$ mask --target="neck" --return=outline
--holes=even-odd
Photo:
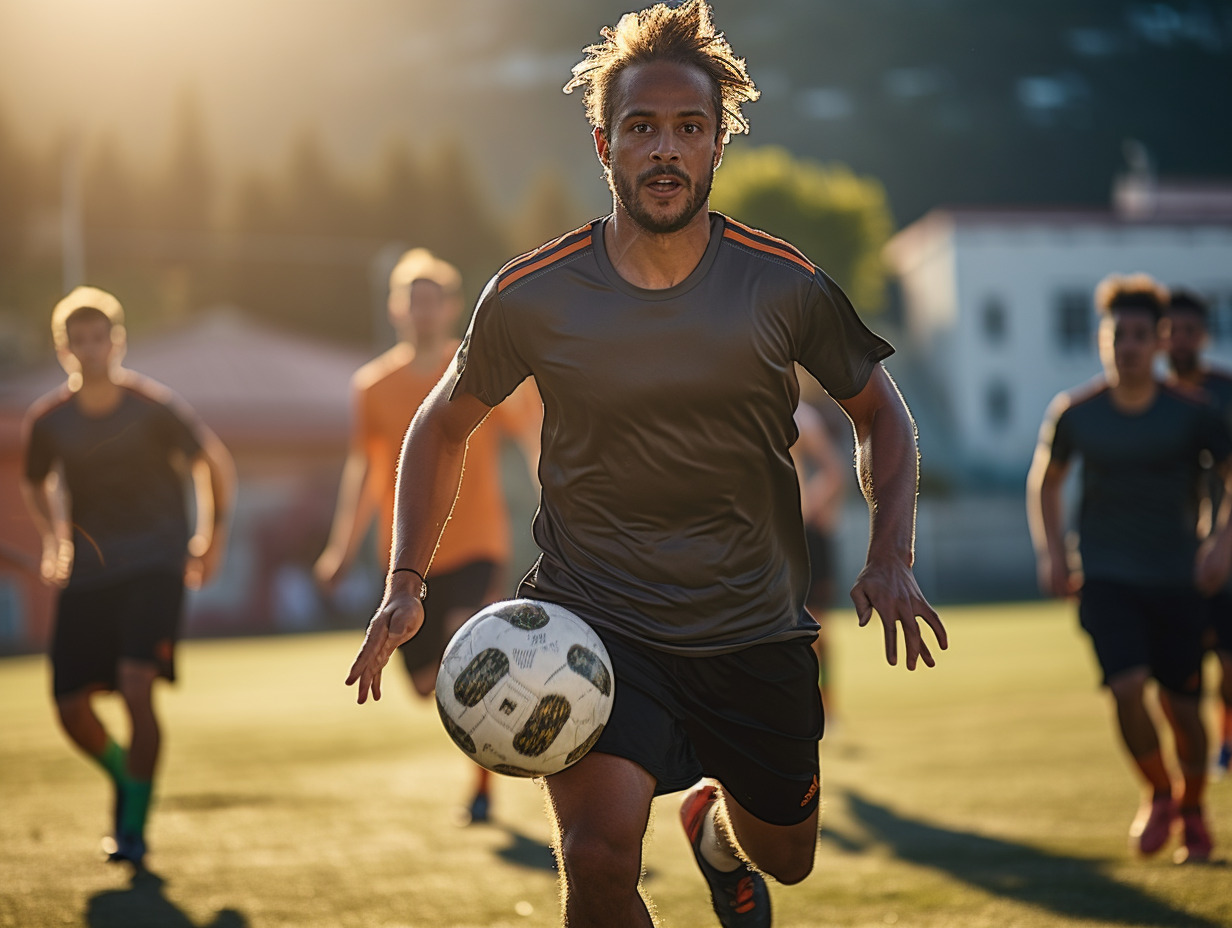
[[[618,202],[604,228],[604,245],[613,266],[623,279],[645,289],[667,289],[680,283],[695,269],[708,247],[710,236],[710,220],[708,208],[703,207],[684,228],[672,233],[654,233],[639,225]]]
[[[113,407],[119,400],[121,393],[120,386],[109,372],[107,375],[83,376],[81,385],[75,395],[76,400],[81,407],[88,411],[106,411]]]
[[[426,373],[434,372],[438,366],[440,358],[445,349],[447,339],[439,336],[425,337],[416,336],[404,342],[411,347],[414,353],[410,365],[412,369]]]
[[[1154,400],[1159,387],[1153,377],[1137,378],[1129,378],[1121,377],[1111,381],[1111,390],[1114,403],[1119,408],[1125,410],[1138,410],[1143,409],[1150,405]]]

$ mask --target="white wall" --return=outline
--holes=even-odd
[[[1056,299],[1061,290],[1091,294],[1099,280],[1110,272],[1147,271],[1166,284],[1183,284],[1219,297],[1223,311],[1232,313],[1232,226],[1130,225],[1094,220],[1078,223],[1044,214],[1038,222],[960,217],[956,224],[935,224],[936,235],[899,260],[908,339],[933,382],[939,384],[965,465],[1009,477],[1025,474],[1041,418],[1052,396],[1098,373],[1092,310],[1092,341],[1081,350],[1064,353],[1056,339]],[[982,306],[994,296],[1006,309],[1006,335],[1000,345],[990,344],[982,329]],[[993,380],[1003,381],[1009,389],[1009,419],[999,427],[989,421],[985,394]],[[1232,339],[1218,343],[1212,357],[1232,365]]]

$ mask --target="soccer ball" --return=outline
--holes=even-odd
[[[465,622],[446,647],[436,682],[437,707],[444,726],[456,744],[477,763],[497,773],[523,777],[545,776],[559,771],[578,761],[597,742],[611,711],[615,682],[608,653],[596,633],[581,619],[557,604],[519,598],[489,605]]]

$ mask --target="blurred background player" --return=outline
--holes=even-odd
[[[57,353],[69,376],[66,384],[37,401],[27,414],[23,494],[43,541],[41,573],[46,581],[60,587],[51,652],[54,696],[61,724],[70,740],[103,768],[114,784],[114,836],[105,843],[111,860],[142,866],[146,852],[145,829],[160,748],[160,727],[152,699],[155,678],[175,679],[174,653],[179,634],[185,585],[195,589],[214,575],[221,561],[235,471],[227,449],[184,403],[161,386],[119,366],[125,350],[123,311],[115,296],[95,288],[78,287],[53,309],[52,330]],[[91,701],[97,692],[119,690],[131,724],[129,745],[125,749],[104,728]],[[191,482],[196,492],[196,532],[189,536],[187,488]]]
[[[834,594],[834,541],[841,518],[843,490],[847,472],[839,458],[824,418],[814,406],[802,399],[793,415],[800,436],[790,449],[800,481],[805,533],[810,563],[810,581],[804,604],[818,624],[818,633],[813,645],[819,664],[819,682],[828,723],[832,730],[834,722],[834,698],[827,613]]]
[[[1207,452],[1231,480],[1232,436],[1212,406],[1201,399],[1157,382],[1152,365],[1161,344],[1161,320],[1169,300],[1168,292],[1148,275],[1106,277],[1095,293],[1100,316],[1099,349],[1105,375],[1055,398],[1046,415],[1027,483],[1028,515],[1042,590],[1054,596],[1078,595],[1081,626],[1090,635],[1106,686],[1113,698],[1121,737],[1148,790],[1130,831],[1131,843],[1144,856],[1158,852],[1169,840],[1178,815],[1183,824],[1183,843],[1177,861],[1209,859],[1213,843],[1202,809],[1207,773],[1207,737],[1200,710],[1206,596],[1225,582],[1232,553],[1232,531],[1224,504],[1217,532],[1199,548],[1196,513],[1202,458]],[[1065,539],[1061,487],[1075,457],[1083,459],[1079,524],[1081,571],[1070,564]],[[1146,700],[1147,681],[1153,677],[1174,736],[1181,775],[1178,798]]]
[[[416,410],[450,365],[461,341],[455,332],[462,308],[461,277],[456,268],[420,247],[404,254],[391,273],[388,312],[399,343],[360,369],[353,378],[353,431],[329,540],[313,569],[320,585],[330,592],[353,562],[374,516],[378,523],[377,551],[382,570],[388,569],[397,465],[405,433]],[[424,632],[399,650],[415,691],[422,697],[432,696],[442,653],[454,631],[482,606],[504,597],[511,551],[510,524],[500,474],[502,438],[519,443],[534,478],[538,458],[539,398],[529,383],[507,404],[502,404],[470,438],[465,477],[447,528],[432,560],[432,592]],[[467,821],[487,821],[490,802],[488,771],[476,766],[476,786],[467,811]]]
[[[1173,379],[1177,384],[1202,391],[1216,407],[1226,423],[1232,428],[1232,374],[1212,368],[1201,356],[1209,341],[1209,307],[1201,296],[1189,289],[1173,288],[1168,306],[1165,344],[1168,363]],[[1219,727],[1219,746],[1214,767],[1217,776],[1226,776],[1232,761],[1232,586],[1226,585],[1209,599],[1209,644],[1217,654],[1221,671]],[[1222,481],[1213,472],[1205,487],[1206,494],[1202,535],[1208,534],[1212,527],[1213,515],[1218,512],[1223,495]]]

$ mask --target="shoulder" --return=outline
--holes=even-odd
[[[515,258],[501,268],[488,286],[487,291],[502,294],[511,288],[543,275],[592,249],[594,228],[599,219],[586,224]]]
[[[1107,398],[1109,387],[1104,375],[1098,375],[1084,383],[1058,394],[1049,405],[1048,412],[1049,417],[1055,419],[1070,411],[1093,407]]]
[[[35,400],[28,409],[25,416],[26,428],[31,427],[35,424],[60,414],[61,410],[68,410],[73,394],[66,383]]]
[[[413,360],[413,352],[406,346],[398,344],[361,366],[351,377],[352,388],[359,392],[366,392],[404,369]]]
[[[120,383],[128,395],[155,416],[164,416],[177,419],[191,428],[196,428],[198,418],[191,406],[177,393],[169,387],[149,377],[126,369],[123,373]]]
[[[1160,383],[1160,395],[1166,401],[1194,408],[1209,408],[1211,398],[1205,389],[1188,385],[1184,385],[1174,381],[1168,381]]]
[[[807,258],[798,248],[786,241],[724,215],[723,234],[724,244],[743,252],[771,267],[777,267],[811,281],[816,280],[821,270]]]

